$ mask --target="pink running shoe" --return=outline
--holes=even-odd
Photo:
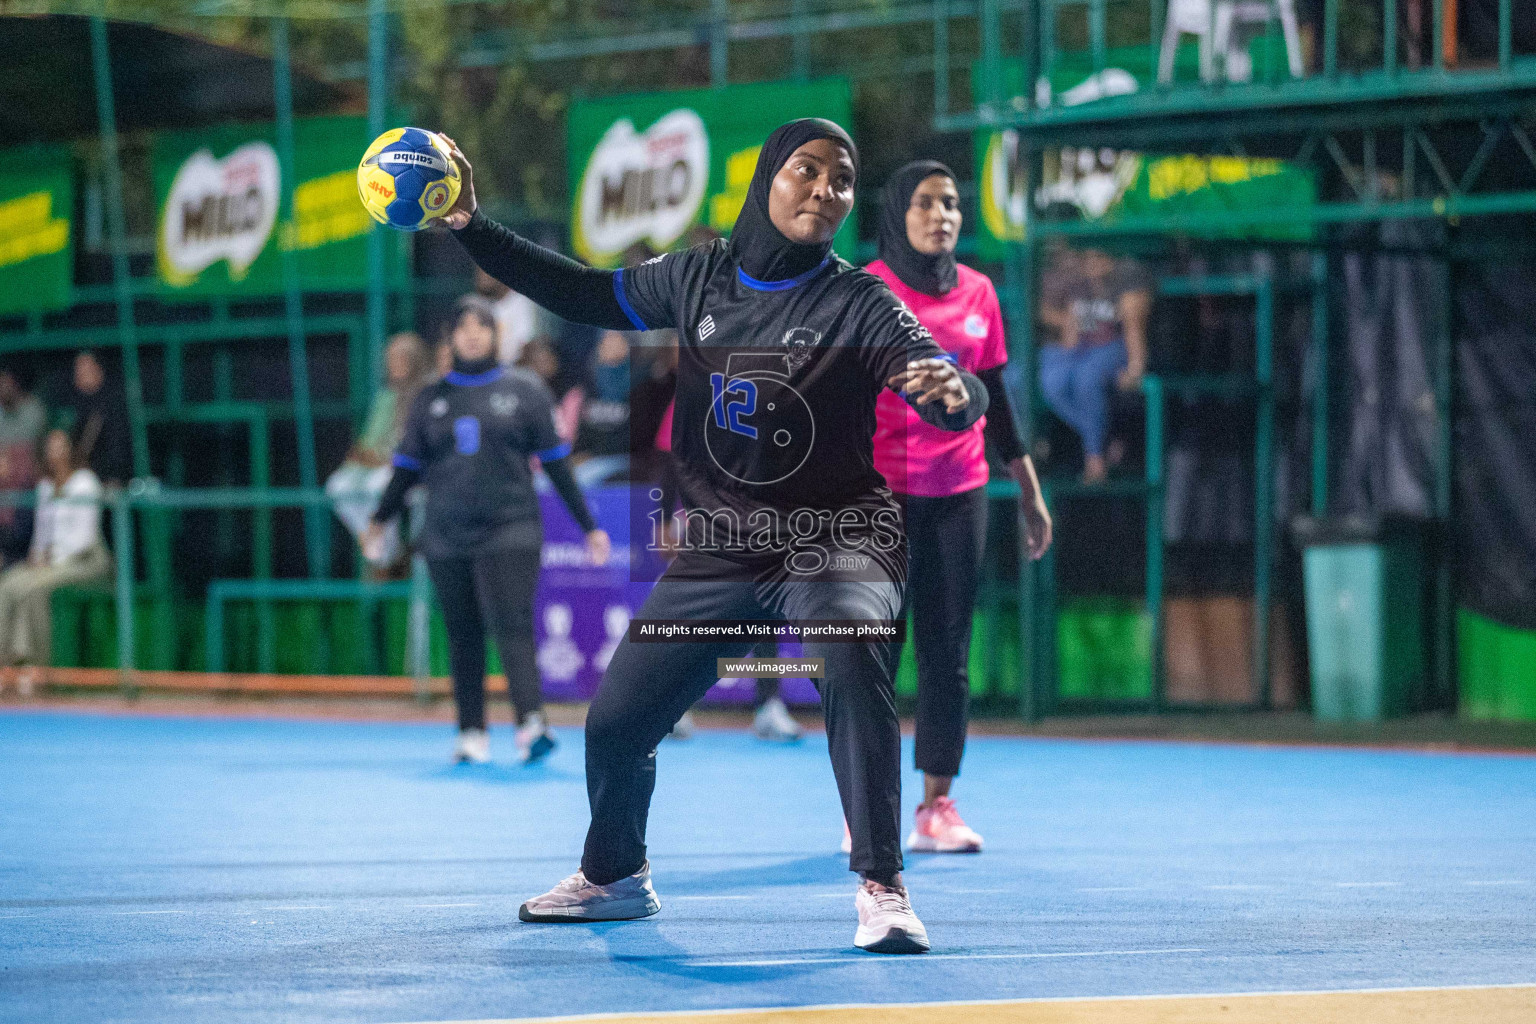
[[[951,797],[937,797],[930,806],[917,808],[914,829],[907,840],[910,851],[937,853],[974,853],[982,851],[983,838],[964,823]]]

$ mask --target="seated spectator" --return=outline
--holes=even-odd
[[[88,466],[103,483],[109,486],[125,484],[132,477],[132,456],[130,426],[124,395],[119,388],[109,385],[103,364],[94,352],[86,350],[77,354],[74,362],[72,380],[60,405],[61,424],[69,430],[75,456],[82,466]]]
[[[113,563],[102,538],[101,481],[91,469],[79,465],[69,434],[57,428],[47,434],[43,456],[45,474],[37,489],[36,525],[27,562],[7,569],[0,577],[0,662],[9,674],[17,664],[27,666],[15,679],[19,692],[29,694],[39,680],[39,671],[51,661],[51,594],[59,588],[110,579]]]
[[[1081,437],[1085,455],[1084,482],[1101,482],[1109,475],[1106,454],[1110,416],[1110,393],[1116,385],[1127,391],[1138,389],[1147,366],[1147,326],[1152,293],[1146,276],[1134,261],[1118,260],[1097,249],[1075,254],[1064,251],[1057,254],[1056,263],[1042,278],[1041,319],[1054,330],[1055,340],[1046,342],[1040,353],[1040,385],[1048,407]]]
[[[535,374],[548,386],[552,387],[552,383],[558,374],[560,365],[558,355],[550,342],[542,338],[536,338],[529,341],[523,348],[514,364]]]
[[[390,458],[399,441],[411,404],[431,375],[428,352],[419,335],[407,332],[391,337],[385,355],[387,383],[374,397],[363,432],[340,467],[327,478],[326,491],[333,501],[336,515],[360,542],[393,471]],[[373,565],[382,569],[397,563],[401,550],[398,528],[387,530]]]
[[[625,332],[605,330],[588,364],[586,374],[580,387],[582,397],[578,416],[575,448],[578,454],[589,456],[627,455],[631,448],[629,430],[631,378],[630,367],[630,338]]]
[[[527,343],[520,354],[516,365],[537,375],[545,384],[556,399],[554,417],[557,434],[563,442],[574,443],[582,394],[580,389],[567,386],[562,392],[562,377],[559,355],[553,344],[544,338],[534,338]]]
[[[37,483],[37,450],[46,422],[46,412],[41,402],[28,392],[13,369],[0,369],[0,490],[11,491],[30,489]],[[29,549],[33,520],[32,509],[0,505],[0,566],[24,560]]]

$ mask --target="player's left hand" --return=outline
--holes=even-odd
[[[1026,550],[1031,560],[1039,560],[1050,548],[1053,536],[1053,522],[1042,497],[1037,491],[1031,499],[1026,499],[1022,504],[1021,510],[1023,518]]]
[[[442,220],[451,228],[457,230],[466,227],[478,207],[474,189],[472,167],[457,143],[445,134],[439,133],[439,137],[449,146],[450,156],[458,167],[461,177],[461,185],[459,197],[453,206],[442,216]]]
[[[946,412],[955,413],[969,406],[970,398],[957,368],[951,361],[935,358],[910,361],[905,370],[891,377],[887,382],[888,386],[913,397],[913,405],[924,405],[934,401],[944,401]]]
[[[585,536],[586,549],[593,564],[599,566],[605,565],[610,555],[611,545],[609,535],[603,530],[599,528],[588,532]]]
[[[1053,537],[1053,521],[1048,509],[1031,460],[1026,454],[1010,460],[1008,466],[1010,473],[1019,485],[1025,550],[1031,560],[1039,560],[1049,550]]]

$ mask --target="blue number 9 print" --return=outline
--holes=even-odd
[[[741,422],[739,417],[743,415],[750,416],[755,410],[757,402],[757,388],[755,383],[749,380],[733,379],[727,388],[724,374],[715,372],[711,375],[712,397],[712,410],[716,426],[753,439],[759,437],[756,427]]]
[[[481,444],[481,426],[479,420],[472,416],[463,416],[456,419],[453,424],[456,451],[464,455],[473,455],[477,453]]]

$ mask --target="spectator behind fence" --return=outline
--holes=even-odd
[[[434,345],[431,355],[431,369],[433,379],[441,379],[452,370],[452,347],[445,336]]]
[[[1115,385],[1126,391],[1138,389],[1147,364],[1147,325],[1152,293],[1147,277],[1133,260],[1118,260],[1097,249],[1074,254],[1063,249],[1042,282],[1041,319],[1054,330],[1056,341],[1045,345],[1040,352],[1040,383],[1047,405],[1082,438],[1085,457],[1083,480],[1090,483],[1103,481],[1109,472],[1105,456],[1110,418],[1110,392]]]
[[[595,352],[591,355],[581,387],[581,398],[575,447],[579,456],[613,456],[627,454],[630,450],[629,424],[631,380],[630,363],[631,341],[629,333],[605,329]]]
[[[333,500],[335,513],[359,542],[392,474],[391,456],[401,437],[405,419],[415,396],[432,377],[429,353],[419,335],[404,331],[391,337],[385,352],[386,386],[374,396],[363,432],[339,468],[326,480],[326,492]],[[398,527],[384,530],[383,541],[372,562],[377,568],[395,565],[401,551]]]
[[[88,466],[105,485],[123,485],[132,477],[131,434],[125,399],[121,390],[109,382],[101,361],[94,352],[87,350],[77,354],[73,367],[72,381],[60,405],[60,426],[68,429],[77,461],[83,466]]]
[[[503,366],[516,364],[524,347],[531,341],[545,333],[545,314],[531,299],[511,289],[477,267],[475,271],[475,291],[490,302],[497,322],[498,342],[497,362]]]
[[[20,693],[29,694],[39,679],[39,670],[51,662],[51,594],[60,587],[107,580],[111,574],[111,560],[102,538],[100,501],[104,488],[96,473],[80,464],[67,431],[55,428],[46,435],[43,456],[45,474],[37,489],[36,525],[27,562],[0,573],[0,663],[9,675],[17,664],[26,666],[14,680]]]
[[[46,423],[46,412],[41,402],[27,391],[14,369],[0,369],[0,491],[25,490],[35,485],[38,477],[36,452]],[[8,565],[25,559],[30,544],[33,516],[32,509],[0,506],[0,565]]]
[[[554,418],[558,435],[563,442],[574,443],[582,394],[579,388],[566,386],[562,391],[563,375],[558,351],[549,340],[541,337],[532,339],[523,348],[515,365],[534,374],[548,387],[555,398]]]

